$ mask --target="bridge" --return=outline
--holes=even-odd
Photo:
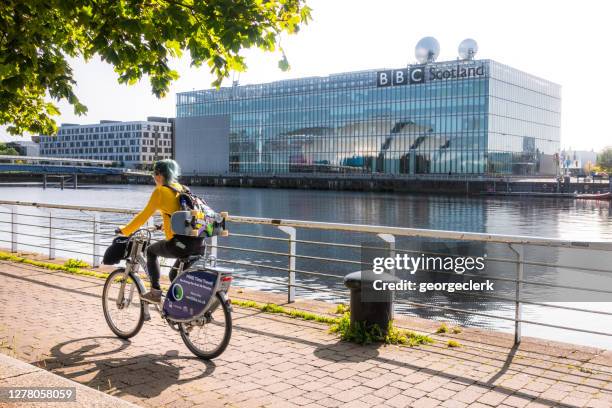
[[[56,157],[34,156],[22,156],[0,155],[0,173],[20,173],[39,174],[43,176],[43,187],[46,188],[49,179],[58,179],[63,190],[65,182],[71,182],[74,189],[76,189],[78,184],[77,180],[79,175],[107,176],[114,175],[127,175],[140,176],[149,175],[150,173],[142,171],[120,167],[116,167],[116,162],[105,160],[81,159]]]

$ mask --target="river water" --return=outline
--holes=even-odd
[[[543,198],[454,197],[426,195],[267,189],[194,187],[194,192],[206,198],[211,207],[234,215],[476,232],[594,241],[612,241],[612,211],[610,202]],[[606,302],[608,294],[573,291],[560,292],[546,285],[612,289],[608,276],[612,278],[612,273],[583,271],[584,267],[610,270],[611,252],[539,247],[527,247],[524,259],[532,263],[524,268],[524,280],[541,284],[521,286],[521,298],[532,302],[612,312],[612,303]],[[359,268],[360,250],[349,246],[381,241],[371,235],[312,230],[298,230],[298,240],[337,243],[345,246],[318,246],[298,242],[296,269],[327,273],[338,278],[297,274],[297,284],[320,288],[343,290],[341,277]],[[152,186],[82,186],[77,190],[51,188],[44,190],[38,186],[0,186],[0,199],[102,207],[143,208],[149,196]],[[398,305],[397,312],[466,325],[512,332],[515,323],[502,319],[514,317],[514,303],[481,297],[467,297],[456,294],[398,297],[500,317],[501,319],[474,314]],[[499,259],[515,259],[515,253],[505,244],[479,244],[398,238],[396,247],[417,253],[451,253],[455,255],[487,256],[491,259],[483,273],[501,279],[497,296],[514,298],[515,283],[504,282],[503,278],[516,278],[516,266]],[[281,241],[264,241],[242,236],[219,239],[219,246],[249,248],[254,252],[220,249],[219,258],[230,260],[240,276],[283,282],[287,274],[273,268],[287,267],[287,257],[263,254],[255,251],[285,252],[287,245]],[[57,236],[68,241],[57,241],[57,256],[76,258],[91,262],[91,214],[55,210],[55,214],[71,220],[56,220],[54,226],[66,229]],[[522,319],[546,324],[578,327],[588,330],[610,332],[612,316],[551,308],[544,305],[525,304]],[[19,227],[21,249],[43,252],[48,244],[48,212],[21,207],[18,211],[35,217],[18,216],[20,223],[28,224]],[[612,349],[612,338],[593,334],[579,333],[548,327],[523,324],[523,335],[539,337]],[[230,225],[231,232],[236,234],[261,235],[284,238],[284,234],[272,226]],[[0,212],[0,246],[9,247],[10,216],[4,207]],[[237,284],[259,289],[283,292],[287,287],[246,279],[238,279]],[[338,302],[344,300],[336,295],[298,288],[298,296]],[[101,221],[124,223],[129,217],[103,213]],[[102,246],[110,241],[113,225],[102,224]],[[332,262],[313,258],[343,259],[351,262]],[[549,267],[545,264],[570,266],[566,268]],[[450,278],[436,277],[434,281],[448,281]],[[67,248],[81,253],[66,253]],[[273,267],[267,269],[253,264]]]

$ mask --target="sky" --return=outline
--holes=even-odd
[[[414,48],[418,40],[425,36],[433,36],[439,40],[441,51],[438,60],[454,60],[457,56],[457,46],[465,38],[474,38],[480,47],[477,58],[492,59],[562,85],[562,110],[561,147],[596,151],[612,144],[612,132],[609,125],[612,90],[612,55],[610,51],[612,2],[589,0],[581,2],[549,1],[545,0],[485,1],[462,0],[423,2],[395,0],[307,0],[307,4],[313,9],[311,22],[296,35],[284,35],[281,42],[291,65],[291,71],[281,72],[277,65],[279,54],[253,50],[243,50],[249,68],[235,77],[242,84],[270,82],[276,80],[380,68],[399,68],[415,62]],[[97,123],[100,119],[121,120],[143,120],[148,116],[175,116],[175,96],[177,92],[209,88],[213,78],[206,66],[199,69],[190,67],[188,56],[171,62],[181,76],[172,86],[167,98],[158,99],[152,95],[147,78],[134,86],[119,85],[112,67],[98,60],[89,61],[71,60],[77,82],[76,92],[89,109],[87,116],[75,116],[67,103],[59,103],[61,113],[57,123]],[[0,140],[9,138],[0,131]],[[232,84],[230,77],[223,85]]]

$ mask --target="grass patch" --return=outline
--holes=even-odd
[[[589,374],[593,374],[595,373],[592,369],[585,367],[580,367],[570,364],[569,364],[566,366],[570,369],[577,370],[583,373]]]
[[[277,314],[285,314],[286,310],[282,307],[272,303],[268,303],[264,305],[261,309],[263,312]]]
[[[91,266],[84,261],[79,259],[72,259],[72,258],[67,260],[63,265],[69,268],[75,268],[79,269],[84,268],[88,268]]]
[[[454,340],[448,340],[447,345],[447,347],[452,348],[461,347],[461,344],[458,342]]]
[[[349,306],[348,306],[345,304],[338,304],[336,307],[335,314],[343,315],[344,314],[348,312],[349,312]]]
[[[449,330],[448,326],[444,323],[442,323],[436,331],[437,334],[444,334],[449,332]]]
[[[309,321],[314,321],[327,324],[333,324],[337,322],[338,318],[321,315],[299,310],[290,309],[271,303],[264,304],[248,300],[238,300],[232,299],[232,304],[242,307],[256,309],[265,313],[280,314],[293,318],[297,318]]]
[[[453,328],[452,331],[453,334],[458,334],[462,333],[462,329],[458,326],[457,326]]]
[[[354,324],[350,324],[350,312],[347,312],[335,323],[330,328],[330,332],[338,334],[342,340],[357,343],[362,345],[381,342],[387,344],[392,344],[414,346],[424,344],[430,344],[434,342],[429,336],[418,334],[411,331],[398,329],[393,324],[391,320],[385,334],[378,325],[367,325],[361,322],[357,322]]]

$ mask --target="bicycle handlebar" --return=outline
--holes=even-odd
[[[136,231],[128,236],[128,237],[132,237],[140,231],[145,231],[150,233],[152,232],[161,231],[164,225],[160,224],[155,224],[157,225],[146,227],[140,228]],[[115,229],[115,234],[118,235],[122,235],[120,227]]]

